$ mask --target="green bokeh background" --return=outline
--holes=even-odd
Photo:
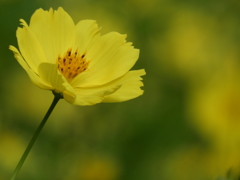
[[[53,96],[51,92],[40,89],[32,84],[27,75],[14,58],[12,52],[7,49],[9,45],[18,46],[15,33],[21,18],[28,22],[34,11],[39,8],[47,10],[51,7],[57,9],[60,5],[67,11],[76,23],[83,19],[96,19],[104,34],[113,30],[128,35],[127,40],[133,43],[134,47],[140,49],[140,57],[133,69],[145,69],[148,74],[143,77],[144,87],[144,95],[126,102],[111,104],[99,104],[87,107],[74,106],[63,100],[60,101],[40,135],[38,139],[18,176],[17,180],[70,180],[74,179],[89,180],[162,180],[213,179],[218,176],[224,176],[232,166],[217,169],[218,165],[227,163],[215,157],[216,153],[212,145],[214,141],[194,125],[194,116],[189,115],[192,91],[205,85],[211,77],[221,72],[228,62],[234,62],[229,71],[238,71],[240,55],[240,1],[234,0],[123,0],[78,0],[55,0],[51,1],[33,0],[0,0],[0,58],[1,62],[0,67],[1,84],[0,91],[0,180],[9,179],[15,167],[38,125],[51,103]],[[237,118],[240,121],[240,99],[234,105]]]

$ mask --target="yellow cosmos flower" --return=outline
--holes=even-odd
[[[120,102],[135,98],[143,94],[143,90],[139,89],[143,85],[141,76],[146,74],[143,69],[131,71],[130,70],[137,61],[139,54],[139,50],[134,48],[131,43],[125,41],[126,35],[122,35],[116,32],[111,32],[105,35],[100,35],[99,31],[100,29],[94,20],[82,20],[75,25],[72,19],[62,8],[58,8],[55,12],[53,9],[46,11],[39,9],[32,15],[29,25],[23,20],[20,20],[22,27],[17,29],[17,37],[20,53],[16,47],[10,46],[10,50],[12,50],[16,59],[25,70],[34,84],[43,89],[52,90],[53,92],[62,94],[63,98],[70,103],[78,105],[91,105],[102,102]]]

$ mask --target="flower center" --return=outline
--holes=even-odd
[[[58,69],[61,73],[66,79],[69,83],[78,75],[83,72],[87,70],[89,64],[89,60],[87,63],[86,59],[85,54],[80,55],[77,50],[74,52],[73,53],[72,49],[69,49],[64,55],[62,58],[59,54],[57,61],[58,67]]]

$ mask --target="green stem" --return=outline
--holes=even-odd
[[[62,97],[61,94],[54,93],[54,98],[52,103],[43,119],[40,124],[33,136],[25,151],[20,160],[10,180],[15,180],[16,177],[20,170],[28,155],[37,138],[45,124],[52,112],[58,102]]]

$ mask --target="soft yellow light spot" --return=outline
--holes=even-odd
[[[87,70],[89,63],[89,61],[86,61],[85,53],[80,55],[77,49],[74,53],[71,48],[61,57],[59,54],[57,61],[58,65],[58,69],[61,73],[66,79],[69,83],[78,75],[83,72]]]
[[[238,91],[236,92],[229,92],[229,94],[226,94],[226,97],[223,97],[223,100],[220,106],[221,110],[223,117],[225,117],[228,123],[234,123],[233,126],[238,125],[239,125],[240,115],[240,110],[239,112],[240,106],[240,96],[238,95]],[[238,124],[235,124],[236,123]]]

